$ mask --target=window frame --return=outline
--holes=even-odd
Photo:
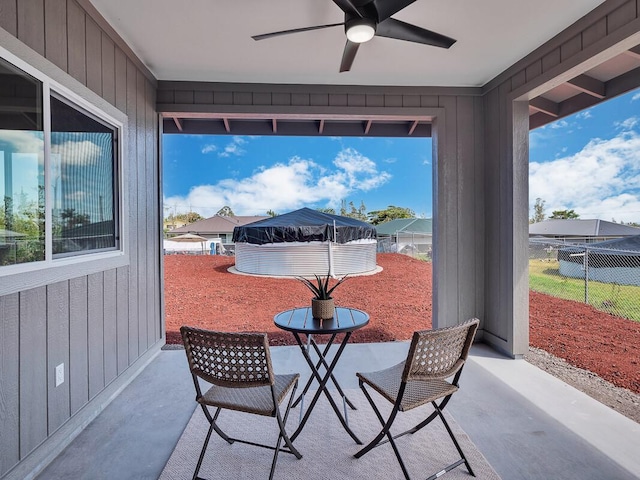
[[[43,58],[35,55],[18,44],[0,46],[0,58],[42,82],[42,97],[44,136],[45,226],[45,260],[0,266],[0,278],[13,277],[11,282],[0,281],[0,296],[66,279],[128,265],[129,261],[128,214],[128,195],[126,181],[128,169],[125,154],[127,147],[128,120],[126,115],[95,93]],[[53,253],[52,214],[51,161],[51,109],[50,99],[52,95],[72,106],[106,124],[115,130],[114,147],[114,195],[117,205],[114,212],[117,242],[117,248],[54,258]],[[13,47],[12,52],[5,47]]]

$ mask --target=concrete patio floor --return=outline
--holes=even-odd
[[[481,344],[473,347],[461,379],[461,389],[451,400],[448,410],[504,480],[521,479],[640,479],[640,424],[636,423],[525,361],[508,359]],[[113,401],[37,478],[46,479],[157,479],[195,408],[195,395],[184,352],[180,350],[163,350],[153,360]],[[356,371],[369,371],[392,365],[405,357],[408,346],[406,342],[348,345],[335,372],[342,388],[357,389]],[[297,371],[307,375],[306,366],[298,347],[272,347],[271,352],[275,370],[282,373]]]

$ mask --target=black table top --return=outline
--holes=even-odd
[[[346,332],[351,332],[363,327],[369,323],[369,315],[362,311],[356,309],[343,307],[336,307],[333,319],[324,320],[314,319],[311,312],[311,307],[300,307],[281,312],[275,315],[274,320],[275,325],[280,328],[287,331],[309,334],[330,334]]]

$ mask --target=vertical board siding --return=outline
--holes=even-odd
[[[0,26],[127,115],[127,130],[123,132],[127,147],[123,158],[128,174],[123,180],[123,195],[127,203],[123,241],[130,259],[130,265],[25,291],[0,298],[0,478],[82,409],[162,337],[159,244],[160,233],[159,158],[158,146],[159,124],[155,108],[156,86],[119,38],[115,38],[100,18],[92,18],[77,0],[0,0]],[[65,382],[55,387],[55,366],[64,364]]]
[[[20,40],[41,55],[45,56],[45,32],[44,0],[33,0],[31,1],[21,1],[17,3],[17,33]]]
[[[69,340],[70,344],[69,367],[70,407],[72,416],[89,401],[88,340],[88,280],[86,276],[70,280],[70,315]]]
[[[103,323],[104,365],[104,384],[107,385],[113,381],[117,376],[118,369],[117,366],[117,297],[116,270],[112,269],[104,272],[104,283],[103,287],[104,299],[104,305],[103,309],[104,313]]]
[[[86,73],[87,77],[86,82],[87,87],[99,95],[102,95],[102,33],[97,24],[92,20],[88,18],[86,20]]]
[[[74,0],[68,0],[67,5],[67,27],[68,37],[67,41],[68,61],[68,74],[86,86],[87,81],[86,68],[86,21],[84,12],[77,4]]]
[[[154,194],[155,190],[151,188],[144,189],[146,206],[146,236],[144,262],[146,266],[146,274],[145,285],[152,285],[159,276],[159,252],[155,246],[162,240],[156,234],[160,221],[156,216],[158,201],[158,197]],[[158,140],[152,127],[157,118],[155,111],[155,98],[154,89],[149,81],[145,81],[145,107],[144,111],[145,129],[145,170],[146,184],[159,185],[157,173],[157,148]],[[159,330],[159,324],[155,315],[157,311],[156,306],[160,299],[152,291],[148,291],[146,307],[147,317],[147,346],[153,345],[158,338]]]
[[[137,254],[138,276],[137,282],[138,288],[138,344],[140,353],[146,352],[148,346],[147,291],[147,273],[146,254],[148,243],[146,218],[148,214],[147,198],[144,188],[137,188],[137,209],[136,218],[140,220],[136,222],[137,232]],[[136,138],[137,150],[137,159],[136,166],[138,174],[138,185],[149,185],[149,180],[146,176],[146,168],[147,160],[145,132],[146,122],[145,114],[146,102],[144,93],[146,80],[143,74],[138,71],[136,81],[137,88],[136,107],[136,118],[137,134]]]
[[[16,0],[0,0],[0,27],[6,30],[14,36],[18,35],[17,34],[17,9]],[[0,472],[2,472],[1,468]]]
[[[66,71],[67,67],[67,11],[66,0],[45,0],[45,54],[48,59],[61,68]]]
[[[106,35],[102,33],[101,40],[101,62],[102,95],[105,100],[114,105],[115,105],[115,43]]]
[[[88,276],[88,359],[89,399],[94,397],[105,387],[104,356],[104,318],[105,314],[104,309],[104,274],[101,272]]]
[[[137,161],[129,161],[129,181],[127,185],[127,193],[129,200],[129,223],[128,227],[129,237],[129,253],[130,259],[129,278],[129,364],[140,355],[139,340],[139,332],[138,269],[138,233],[137,228],[138,220],[138,186]],[[138,159],[138,153],[137,138],[138,134],[137,119],[137,70],[132,61],[127,60],[127,114],[129,118],[128,131],[128,159]]]
[[[475,236],[466,234],[469,230],[476,232],[475,224],[476,216],[476,186],[478,181],[476,174],[476,157],[481,156],[480,152],[476,152],[475,145],[476,127],[474,123],[474,97],[458,97],[456,106],[457,154],[458,198],[458,214],[456,229],[459,234],[458,248],[457,283],[459,302],[459,311],[456,319],[452,319],[455,323],[476,316],[477,310],[475,290],[476,280],[474,267],[476,266],[474,259],[478,256],[477,245]]]
[[[19,361],[17,353],[19,349],[19,293],[0,297],[0,384],[3,388],[0,388],[0,476],[14,466],[20,460],[19,437]]]
[[[118,375],[124,372],[129,365],[129,269],[125,267],[117,268],[116,283],[116,294],[117,298],[116,303],[117,359],[117,371]]]
[[[48,431],[49,435],[56,431],[70,416],[69,352],[69,321],[70,317],[69,302],[69,281],[66,281],[47,286],[47,362],[48,392]],[[64,377],[63,383],[56,387],[56,370],[57,365],[63,365]]]
[[[47,361],[46,354],[47,350],[46,297],[46,286],[20,292],[20,340],[19,344],[20,364],[20,407],[20,454],[21,460],[25,457],[47,438],[48,431],[47,418]]]

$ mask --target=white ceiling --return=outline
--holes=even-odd
[[[330,0],[192,0],[185,2],[170,0],[90,0],[159,80],[267,83],[337,84],[368,85],[481,86],[603,2],[598,0],[419,0],[392,17],[458,39],[449,50],[378,37],[361,47],[350,72],[337,73],[345,42],[344,29],[339,27],[284,36],[256,42],[250,36],[275,31],[344,21],[342,11]]]

